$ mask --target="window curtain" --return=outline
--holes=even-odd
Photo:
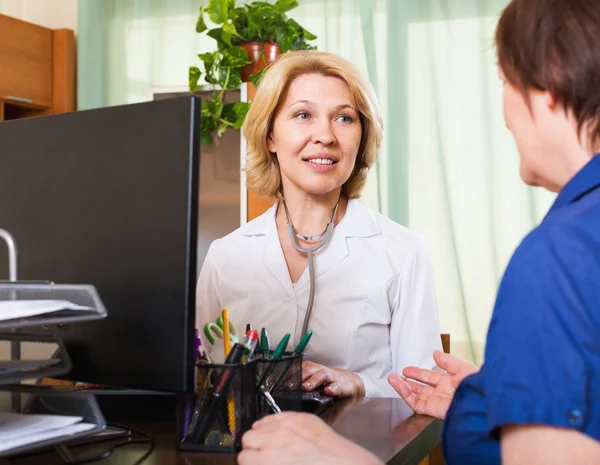
[[[380,162],[370,176],[362,199],[371,207],[424,235],[429,246],[435,275],[442,332],[451,333],[452,353],[481,364],[486,333],[501,273],[522,237],[541,220],[554,196],[525,187],[519,178],[517,151],[502,118],[502,86],[497,77],[493,36],[498,15],[509,0],[299,0],[300,6],[289,14],[317,36],[317,48],[341,55],[356,64],[371,81],[379,98],[386,126]],[[197,54],[213,49],[213,41],[195,34],[196,15],[203,0],[78,0],[78,103],[80,110],[149,100],[152,87],[186,87],[188,66],[198,63]]]

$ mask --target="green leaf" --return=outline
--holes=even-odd
[[[211,84],[214,84],[216,81],[214,77],[214,65],[218,55],[218,51],[213,53],[207,53],[199,54],[198,57],[204,62],[205,70],[205,81]]]
[[[255,74],[252,74],[249,76],[251,81],[254,85],[256,87],[258,87],[263,76],[266,71],[266,68],[264,68]]]
[[[229,68],[221,68],[223,67],[219,68],[218,77],[218,83],[221,88],[225,89],[230,88],[229,81],[230,81],[231,69]]]
[[[215,29],[210,29],[207,34],[210,37],[214,39],[218,42],[222,41],[221,40],[221,38],[222,28],[213,28]]]
[[[230,39],[230,35],[223,32],[223,27],[219,28],[215,28],[208,31],[207,35],[212,38],[216,40],[219,51],[225,46],[231,46]]]
[[[214,75],[213,73],[209,74],[207,73],[205,76],[205,80],[207,83],[215,85],[218,84],[218,80]]]
[[[223,50],[223,58],[221,61],[220,66],[224,68],[238,68],[251,63],[246,52],[242,47],[234,46],[228,49]]]
[[[236,0],[228,0],[228,12],[230,16],[236,10],[235,3],[236,5]]]
[[[252,29],[259,30],[265,27],[265,19],[261,8],[251,4],[247,6],[248,10],[248,17],[250,26]]]
[[[293,9],[299,6],[299,2],[296,0],[279,0],[274,4],[275,8],[276,8],[283,13],[284,13]]]
[[[224,104],[220,101],[218,99],[218,95],[216,95],[216,97],[209,101],[208,102],[208,109],[211,115],[216,119],[220,118],[223,108]]]
[[[306,40],[313,40],[317,39],[317,36],[313,34],[306,30],[307,29],[302,28],[302,34]]]
[[[204,6],[201,6],[199,15],[196,26],[196,31],[197,33],[201,33],[208,29],[207,28],[207,27],[204,20]]]
[[[248,18],[253,29],[258,30],[275,27],[285,21],[285,15],[274,6],[269,3],[257,2],[247,4],[248,12]]]
[[[198,54],[199,59],[203,61],[205,64],[209,64],[211,66],[213,65],[216,59],[215,55],[217,55],[214,53],[201,53],[203,54]]]
[[[217,120],[211,111],[211,102],[204,99],[202,99],[201,122],[201,135],[202,143],[206,145],[210,145],[212,141],[211,133],[217,129]]]
[[[226,33],[230,35],[231,36],[238,35],[237,31],[234,24],[232,23],[225,23],[223,26],[223,33]]]
[[[243,125],[246,115],[250,108],[250,104],[247,102],[236,102],[233,109],[236,117],[233,128],[238,131]]]
[[[228,88],[238,88],[241,84],[242,80],[241,79],[241,74],[239,69],[230,69],[230,75],[229,79]]]
[[[198,82],[200,78],[201,74],[201,72],[198,68],[194,66],[190,66],[189,71],[189,88],[190,92],[194,92],[197,90],[198,86]]]
[[[289,30],[286,26],[280,26],[277,30],[275,36],[275,40],[277,43],[281,54],[285,53],[290,50],[293,42],[297,37],[297,35]]]
[[[226,44],[230,46],[232,46],[231,39],[231,34],[228,33],[224,31],[222,31],[221,36],[221,40]]]
[[[235,103],[233,102],[229,102],[224,105],[223,110],[221,116],[221,120],[227,121],[228,122],[232,124],[234,123],[237,117],[236,113],[235,112]]]
[[[213,23],[218,24],[222,24],[227,20],[228,6],[228,0],[209,0],[207,10],[209,17]]]
[[[217,133],[218,137],[221,137],[223,134],[231,125],[225,122],[221,122],[218,127]]]
[[[212,135],[209,133],[205,134],[201,134],[201,144],[207,146],[209,146],[213,144],[213,142]]]

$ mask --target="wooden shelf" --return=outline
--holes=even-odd
[[[0,104],[2,108],[0,112],[0,121],[5,120],[10,120],[46,115],[49,109],[42,106],[21,102],[14,101],[10,100],[0,99]]]
[[[217,206],[226,206],[239,205],[240,201],[240,196],[236,194],[227,193],[223,194],[211,193],[201,193],[199,197],[200,205]]]
[[[65,29],[49,29],[0,14],[0,121],[71,111],[75,111],[75,39],[73,31]]]

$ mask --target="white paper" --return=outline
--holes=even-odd
[[[33,427],[37,432],[31,432],[27,431],[16,437],[12,433],[5,438],[4,432],[0,433],[0,452],[2,452],[28,445],[32,445],[39,442],[66,436],[70,436],[79,433],[90,430],[98,426],[97,425],[88,423],[76,423],[52,429],[41,430],[37,430],[38,425]],[[36,415],[20,415],[25,417],[38,416]],[[2,413],[0,416],[0,420],[6,414]],[[54,418],[60,418],[58,415]],[[64,417],[67,418],[75,418],[73,417]]]
[[[83,417],[77,416],[53,415],[24,414],[5,412],[0,412],[0,442],[19,438],[21,436],[35,434],[46,431],[63,428],[83,421]]]
[[[17,359],[19,360],[0,360],[0,375],[8,373],[29,371],[38,370],[38,369],[57,364],[63,361],[59,359],[27,360]]]
[[[64,310],[93,310],[92,307],[81,306],[73,303],[67,300],[11,300],[9,301],[0,301],[0,321],[30,317],[32,316]]]

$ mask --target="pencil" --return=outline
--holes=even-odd
[[[222,313],[223,333],[224,345],[225,359],[228,356],[231,349],[230,333],[229,326],[228,310],[223,308]],[[227,406],[228,410],[229,429],[233,437],[235,437],[236,429],[235,407],[234,392],[230,392],[228,396]]]
[[[226,359],[231,349],[230,329],[229,327],[228,310],[223,308],[222,313],[223,334],[224,346],[224,353]]]

